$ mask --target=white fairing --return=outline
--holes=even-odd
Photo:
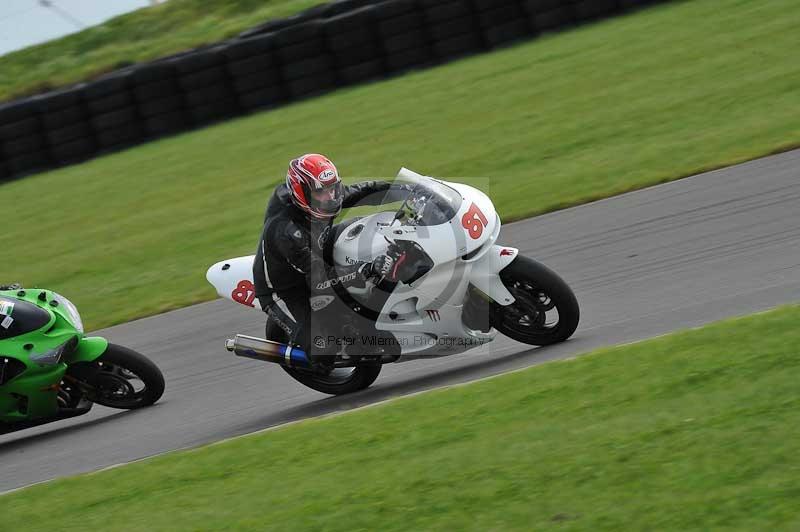
[[[386,302],[376,325],[378,329],[392,332],[401,346],[405,360],[423,356],[441,356],[462,352],[492,340],[497,333],[493,329],[486,333],[467,328],[462,321],[462,311],[470,284],[501,305],[511,304],[515,300],[501,282],[499,272],[516,258],[518,249],[495,245],[502,224],[490,199],[482,192],[470,186],[437,180],[402,169],[397,177],[414,182],[430,183],[437,187],[451,187],[449,193],[454,199],[453,206],[461,204],[449,221],[435,225],[422,225],[394,220],[395,212],[383,212],[359,219],[340,232],[334,248],[334,259],[337,264],[348,264],[357,261],[370,261],[387,250],[388,240],[416,242],[432,260],[433,268],[410,284],[399,283]],[[208,269],[207,278],[220,296],[243,304],[254,303],[245,293],[252,288],[252,262],[255,257],[249,256],[220,262]]]
[[[255,297],[252,272],[254,256],[245,256],[219,262],[210,267],[206,274],[207,281],[215,288],[219,296],[244,305],[260,309]]]

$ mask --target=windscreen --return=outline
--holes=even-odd
[[[439,225],[449,222],[457,213],[463,200],[461,194],[454,189],[434,179],[414,174],[406,171],[401,173],[394,181],[393,188],[404,191],[402,204],[398,204],[396,217],[405,225],[424,226],[432,226]]]
[[[25,301],[7,297],[0,297],[0,340],[2,340],[25,334],[39,329],[50,323],[51,314],[31,303]]]

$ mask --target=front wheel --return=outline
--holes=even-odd
[[[145,407],[153,404],[162,396],[165,386],[163,374],[153,362],[140,353],[119,345],[109,343],[108,347],[104,354],[95,360],[96,370],[89,383],[93,389],[86,397],[93,402],[107,407],[123,409],[135,409]]]
[[[507,306],[491,303],[491,324],[495,329],[517,341],[531,345],[544,346],[564,341],[572,335],[577,328],[580,313],[577,299],[568,285],[554,272],[539,262],[520,255],[499,274],[504,285],[515,298],[515,302]]]

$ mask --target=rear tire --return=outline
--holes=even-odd
[[[556,273],[537,261],[520,255],[510,264],[499,273],[503,283],[517,301],[505,307],[493,302],[491,306],[491,325],[505,335],[517,341],[531,345],[542,346],[563,342],[571,336],[577,328],[580,314],[578,302],[570,287]],[[552,321],[555,313],[557,321]]]
[[[119,345],[109,343],[107,350],[94,363],[98,369],[94,374],[89,383],[97,390],[87,397],[93,402],[107,407],[123,409],[136,409],[152,405],[162,396],[165,385],[163,374],[153,362],[140,353]]]
[[[379,375],[383,366],[379,364],[373,365],[363,365],[352,368],[338,368],[334,370],[327,376],[287,367],[281,366],[289,375],[302,384],[319,392],[332,395],[342,395],[357,392],[367,388],[372,385]],[[350,372],[349,374],[338,376],[337,372]]]
[[[367,388],[372,385],[381,372],[382,364],[370,364],[357,366],[353,368],[339,368],[332,370],[329,375],[324,375],[305,370],[288,367],[281,365],[282,369],[298,382],[316,391],[331,395],[342,395],[357,392]],[[279,342],[286,343],[288,339],[284,331],[269,319],[266,328],[266,338]],[[345,226],[344,222],[341,226]]]

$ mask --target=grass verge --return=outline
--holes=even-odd
[[[326,0],[171,0],[165,4],[149,7],[116,17],[104,23],[70,35],[0,56],[0,101],[87,80],[119,67],[163,57],[202,45],[211,44],[236,35],[242,31],[269,20],[294,14],[304,9],[324,2]]]
[[[600,350],[589,356],[545,365],[464,386],[427,393],[332,418],[314,420],[196,450],[174,453],[98,474],[59,480],[0,498],[0,513],[9,530],[79,530],[106,526],[113,515],[115,530],[368,530],[540,530],[556,527],[560,530],[796,530],[800,525],[800,476],[800,354],[800,306],[722,322],[636,344]]]
[[[57,289],[75,300],[92,329],[214,298],[203,276],[208,266],[227,257],[254,253],[270,189],[283,177],[288,159],[311,150],[331,156],[343,173],[353,176],[391,176],[402,164],[429,175],[486,177],[462,179],[480,184],[493,199],[504,220],[516,219],[674,179],[706,169],[743,161],[800,142],[800,63],[788,50],[796,49],[800,6],[795,0],[752,2],[737,0],[698,0],[667,5],[397,79],[356,88],[150,144],[80,165],[0,185],[0,204],[11,210],[0,236],[0,247],[5,253],[2,278]]]

